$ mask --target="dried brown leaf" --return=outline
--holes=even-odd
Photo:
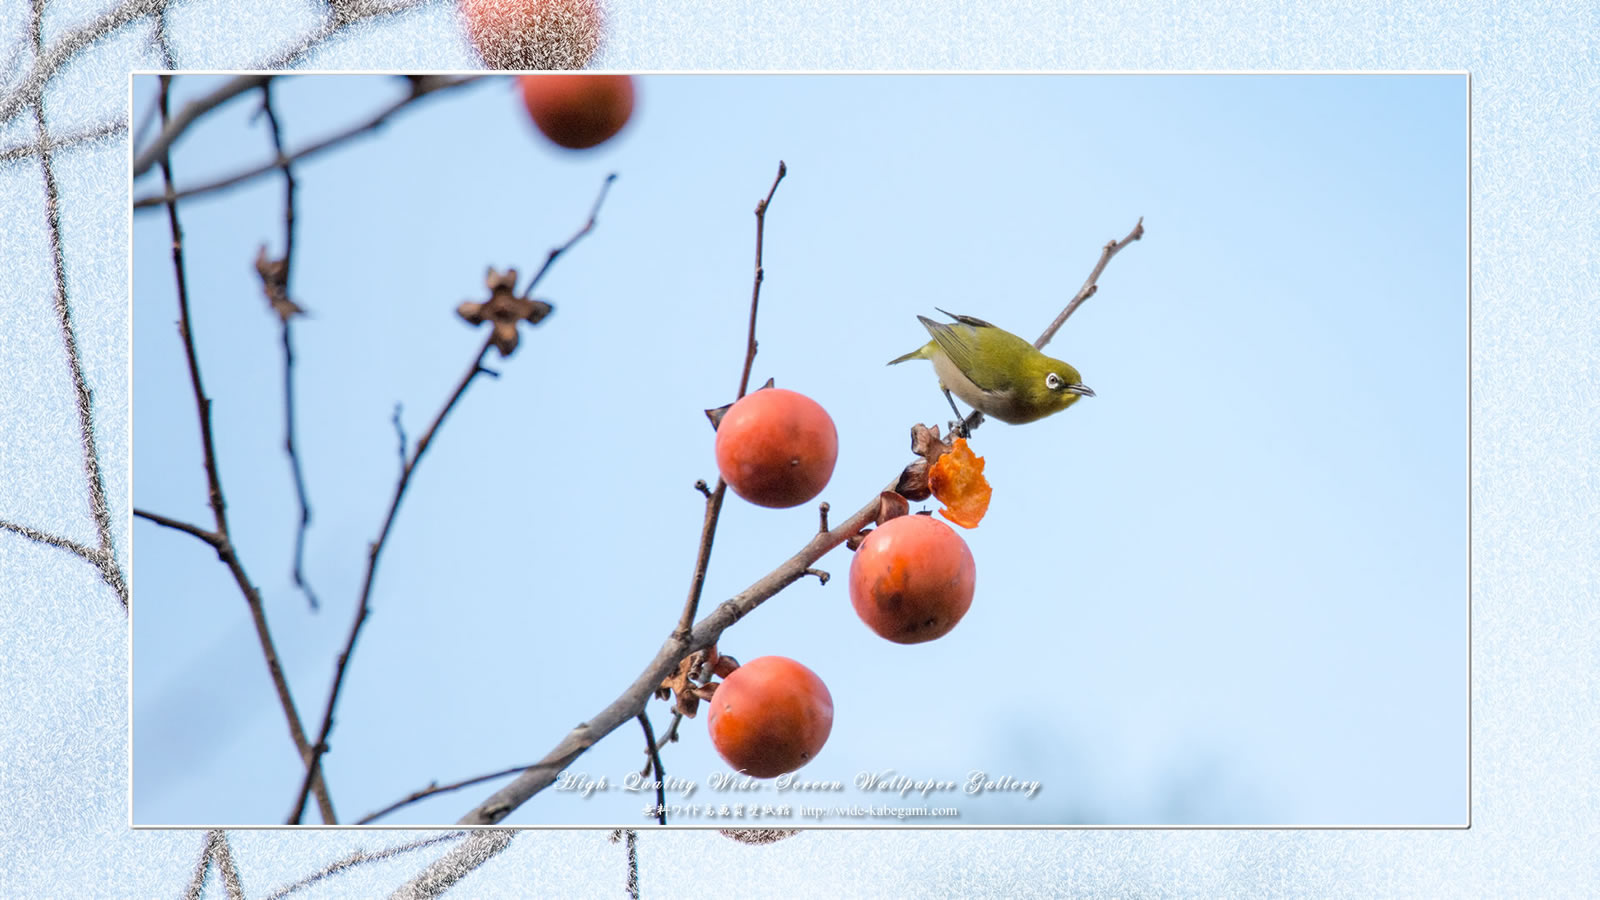
[[[902,472],[896,485],[896,492],[912,502],[919,502],[931,496],[929,481],[930,463],[925,459],[919,458],[906,466]]]
[[[255,267],[262,282],[263,291],[271,308],[281,321],[286,322],[294,316],[304,314],[305,310],[287,296],[287,282],[288,272],[287,259],[273,259],[268,256],[266,245],[260,245],[255,263]]]
[[[722,419],[733,404],[729,403],[719,407],[705,410],[705,413],[715,431],[718,428]]]
[[[938,426],[929,427],[918,424],[912,427],[912,452],[925,459],[930,464],[937,462],[938,458],[949,452],[953,448],[950,444],[941,439]]]
[[[519,341],[517,323],[523,321],[536,325],[553,311],[553,305],[541,300],[516,297],[515,290],[518,274],[514,268],[501,273],[491,267],[486,277],[486,285],[491,295],[487,302],[462,302],[456,312],[468,323],[477,325],[487,321],[492,323],[494,345],[502,356],[509,356],[517,348]]]
[[[729,403],[712,409],[707,409],[704,411],[714,430],[719,428],[721,420],[734,403]],[[775,381],[772,377],[756,390],[760,390],[775,387]]]
[[[907,498],[893,491],[885,491],[880,493],[876,524],[881,525],[890,520],[907,514],[909,510],[909,503]]]

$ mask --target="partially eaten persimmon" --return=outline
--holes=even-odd
[[[992,489],[983,475],[984,459],[973,454],[965,438],[957,437],[950,451],[940,456],[929,472],[929,484],[934,496],[945,506],[939,513],[951,522],[969,529],[977,527],[987,510],[991,499]]]

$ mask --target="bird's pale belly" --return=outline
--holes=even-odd
[[[1025,424],[1041,417],[1037,412],[1021,408],[1006,394],[985,391],[973,382],[944,354],[936,353],[931,361],[942,385],[968,405],[992,417],[1009,424]]]

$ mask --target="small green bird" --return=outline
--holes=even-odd
[[[1081,383],[1079,371],[1063,361],[1046,356],[1024,339],[982,320],[938,310],[956,321],[952,324],[939,323],[922,316],[917,317],[933,338],[916,350],[892,360],[889,365],[913,359],[931,360],[943,391],[959,418],[963,417],[951,398],[952,391],[976,410],[1010,424],[1030,423],[1065,409],[1083,396],[1096,396],[1093,390]]]

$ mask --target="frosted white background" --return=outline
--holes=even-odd
[[[811,833],[765,848],[748,848],[701,831],[641,836],[640,878],[646,895],[1015,896],[1588,896],[1600,881],[1593,849],[1600,820],[1600,663],[1595,596],[1600,529],[1594,401],[1600,390],[1596,199],[1600,199],[1600,55],[1596,11],[1578,4],[1497,6],[1448,16],[1430,4],[1268,4],[1244,12],[1228,3],[1019,3],[950,4],[933,13],[913,4],[680,3],[667,13],[617,5],[614,42],[602,62],[614,68],[1465,69],[1473,73],[1472,509],[1473,513],[1473,821],[1470,831],[1154,831]],[[9,531],[0,542],[0,897],[182,895],[203,845],[201,832],[131,832],[127,826],[127,619],[112,589],[81,559]],[[35,140],[30,109],[0,122],[0,520],[93,542],[70,377],[51,301],[52,273],[38,165],[16,149]],[[57,153],[68,296],[88,382],[121,565],[129,559],[125,132]],[[460,896],[582,896],[622,888],[624,852],[601,832],[526,832],[456,888]],[[172,51],[179,66],[234,67],[271,60],[319,21],[312,4],[284,4],[236,21],[233,3],[176,3]],[[55,72],[45,94],[50,129],[59,139],[121,115],[128,71],[160,60],[139,23],[92,44]],[[326,68],[467,65],[445,8],[437,4],[337,37],[303,61]],[[411,833],[231,833],[246,896],[263,896],[350,853],[410,841]],[[442,852],[432,848],[330,877],[295,896],[387,895]],[[44,20],[47,48],[113,3],[52,3]],[[0,74],[0,113],[40,66],[26,47]],[[27,9],[15,2],[0,13],[4,59],[26,34]],[[1405,223],[1373,222],[1404,242]]]

